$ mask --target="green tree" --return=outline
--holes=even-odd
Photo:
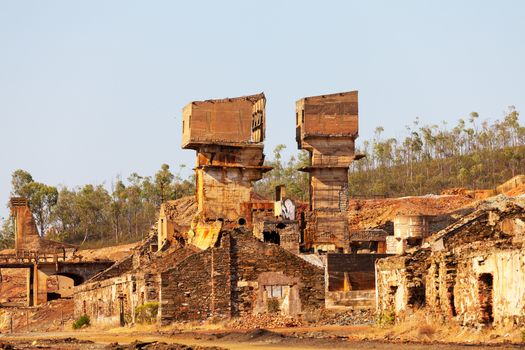
[[[12,195],[24,197],[28,199],[30,207],[33,213],[35,220],[40,232],[40,235],[44,235],[49,226],[53,208],[56,204],[58,199],[58,191],[56,187],[50,186],[39,182],[35,182],[30,174],[24,170],[18,169],[12,173]]]
[[[95,186],[90,184],[86,185],[77,193],[75,210],[76,209],[78,213],[80,230],[84,235],[83,239],[81,243],[82,244],[91,236],[92,239],[102,239],[110,229],[110,223],[108,209],[111,198],[107,191],[101,185]]]
[[[160,204],[172,198],[173,193],[172,182],[174,180],[174,176],[171,172],[168,164],[162,164],[161,168],[155,175],[155,187],[158,198],[156,203],[158,207]]]
[[[2,249],[13,248],[14,246],[15,230],[13,222],[10,218],[6,219],[2,218],[0,218],[0,249]]]
[[[28,172],[19,168],[12,173],[12,178],[11,182],[12,186],[11,193],[12,196],[16,196],[27,197],[27,196],[24,190],[26,186],[34,181],[32,175]]]

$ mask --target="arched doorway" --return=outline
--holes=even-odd
[[[48,276],[47,281],[47,300],[49,301],[64,298],[71,298],[73,294],[74,287],[80,284],[85,280],[81,276],[74,274],[62,273]]]

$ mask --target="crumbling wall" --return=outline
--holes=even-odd
[[[279,292],[281,312],[294,314],[306,309],[321,308],[324,302],[324,275],[322,269],[312,265],[277,245],[261,243],[246,230],[232,233],[224,233],[219,247],[212,248],[191,256],[172,269],[166,271],[161,274],[161,323],[166,324],[176,321],[201,320],[210,317],[227,318],[268,311],[266,301],[273,285]]]
[[[380,260],[377,265],[378,273],[377,292],[379,296],[378,313],[389,313],[401,317],[414,309],[416,305],[423,306],[426,311],[448,320],[453,319],[463,325],[472,326],[485,325],[522,327],[525,323],[525,258],[523,254],[523,240],[525,229],[524,199],[500,198],[480,205],[479,209],[427,239],[422,249],[414,249],[403,256]],[[420,276],[424,276],[423,291],[417,286],[421,284]],[[392,300],[391,294],[396,294]]]
[[[299,254],[300,242],[300,231],[299,222],[294,220],[286,220],[265,219],[261,220],[255,220],[253,227],[253,235],[261,241],[277,244],[283,248],[295,254]]]
[[[408,279],[405,268],[405,257],[390,257],[392,258],[378,260],[376,264],[377,268],[377,280],[376,284],[378,313],[381,315],[398,315],[405,311],[408,303],[408,292],[407,287],[408,283]]]
[[[521,249],[507,250],[491,249],[487,251],[480,250],[478,252],[462,258],[458,264],[458,270],[454,296],[459,321],[463,324],[468,325],[488,323],[494,322],[495,325],[506,326],[504,325],[525,326],[525,258]],[[488,295],[483,279],[486,275],[490,275],[491,285],[491,295]],[[491,315],[483,314],[484,303],[491,304]]]
[[[429,251],[419,251],[413,255],[397,256],[381,259],[376,262],[376,274],[377,312],[381,315],[393,315],[400,320],[415,309],[425,305],[426,292],[425,287],[425,279],[428,269],[427,259]]]
[[[76,318],[82,315],[88,315],[93,324],[117,326],[121,321],[121,313],[125,323],[135,323],[135,308],[140,305],[146,302],[159,300],[158,289],[159,279],[158,274],[152,273],[128,273],[121,276],[112,278],[97,282],[86,283],[75,288],[74,297],[74,313]]]
[[[456,302],[454,294],[457,272],[457,258],[452,252],[447,251],[443,252],[433,252],[430,257],[430,266],[425,280],[426,286],[426,304],[428,308],[437,314],[441,315],[445,318],[450,318],[457,315]]]
[[[229,252],[230,246],[230,239],[222,239],[220,248],[212,248],[190,256],[173,268],[161,273],[160,292],[161,297],[160,316],[162,324],[166,324],[177,321],[184,321],[199,320],[214,316],[221,318],[230,317],[231,313],[230,290]]]

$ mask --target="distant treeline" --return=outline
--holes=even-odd
[[[120,178],[113,180],[110,192],[102,185],[87,184],[82,187],[73,188],[63,187],[59,188],[34,181],[32,174],[20,169],[13,172],[11,196],[27,197],[40,234],[45,234],[46,238],[77,244],[92,246],[102,246],[141,240],[155,221],[156,211],[162,202],[186,196],[194,193],[194,179],[182,179],[179,173],[173,174],[167,164],[163,164],[160,170],[152,177],[139,175],[133,172],[125,181]],[[0,224],[0,246],[10,248],[13,244],[14,229],[11,220],[5,219]]]

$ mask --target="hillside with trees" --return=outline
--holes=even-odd
[[[447,188],[491,189],[525,170],[525,128],[519,123],[519,113],[512,105],[504,114],[504,118],[491,123],[479,120],[479,115],[475,112],[470,113],[468,118],[459,120],[455,126],[450,127],[444,122],[439,125],[425,125],[417,118],[411,125],[406,127],[407,136],[401,139],[383,137],[384,127],[376,127],[374,138],[362,142],[355,152],[367,156],[351,165],[349,176],[349,191],[351,196],[364,197],[394,197],[412,195],[438,194]],[[287,186],[289,195],[295,198],[304,200],[308,198],[308,178],[306,174],[296,171],[308,164],[308,154],[301,151],[297,158],[293,156],[286,161],[282,159],[281,153],[285,146],[281,144],[275,148],[272,159],[266,163],[275,168],[256,184],[256,191],[270,199],[276,185],[283,184]]]
[[[524,172],[525,164],[525,128],[519,122],[519,113],[512,105],[505,113],[504,118],[493,122],[479,121],[478,113],[472,112],[467,121],[461,119],[451,128],[444,122],[440,125],[422,125],[417,118],[412,125],[407,127],[407,136],[401,140],[382,137],[383,127],[378,127],[372,140],[363,142],[359,152],[367,155],[364,159],[354,162],[350,170],[349,183],[350,195],[367,197],[378,195],[389,197],[412,195],[437,194],[448,188],[463,187],[470,189],[491,189],[514,176]]]

